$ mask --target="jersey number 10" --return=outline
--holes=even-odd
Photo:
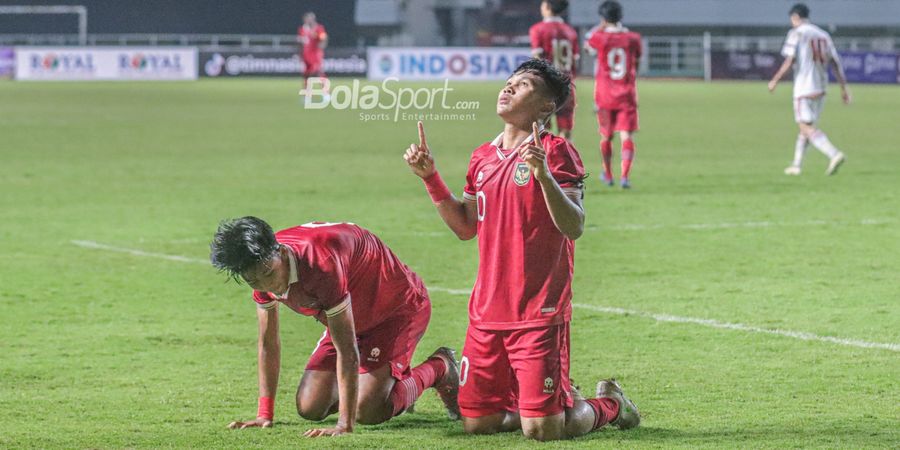
[[[573,66],[573,51],[571,42],[568,40],[563,40],[553,39],[551,42],[553,53],[553,65],[558,68],[567,71],[571,71]]]

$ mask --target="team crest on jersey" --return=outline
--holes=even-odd
[[[531,172],[527,164],[528,163],[521,162],[516,165],[514,173],[514,182],[519,186],[525,186],[529,181],[531,177]]]
[[[543,392],[548,394],[552,394],[554,391],[554,382],[552,378],[548,377],[544,380],[544,388]]]
[[[379,348],[375,347],[371,350],[370,355],[370,356],[367,361],[378,362],[378,358],[381,352]]]

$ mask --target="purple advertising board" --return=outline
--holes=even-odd
[[[778,51],[713,51],[711,55],[711,74],[713,79],[727,79],[766,80],[772,77],[784,60]],[[861,52],[841,51],[840,55],[848,82],[855,83],[884,83],[893,84],[900,83],[900,54],[876,52]],[[785,80],[791,79],[791,72],[787,73]],[[830,80],[835,81],[834,75],[830,73]]]
[[[892,53],[860,52],[838,52],[840,53],[846,77],[849,82],[870,83],[898,83],[898,60],[900,60],[900,55]],[[836,81],[832,73],[829,77],[831,81]]]
[[[14,50],[12,47],[0,47],[0,78],[10,78],[13,76],[14,72],[15,59]]]

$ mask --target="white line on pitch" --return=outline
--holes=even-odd
[[[860,340],[818,335],[811,333],[788,330],[763,328],[739,323],[721,322],[715,320],[676,316],[665,314],[657,314],[640,311],[586,304],[573,304],[574,307],[600,312],[619,315],[631,315],[650,318],[660,322],[686,323],[721,329],[726,329],[775,335],[810,341],[826,342],[855,347],[882,349],[900,352],[900,344],[868,342]]]
[[[657,314],[634,310],[619,308],[577,303],[573,303],[573,307],[611,314],[620,315],[630,315],[648,318],[661,322],[684,323],[716,328],[775,335],[810,341],[826,342],[855,347],[881,349],[900,352],[900,344],[870,342],[859,340],[817,335],[811,333],[779,329],[770,329],[737,323],[721,322],[715,320],[677,316],[666,314]],[[469,295],[472,290],[463,290],[438,287],[429,287],[429,291],[444,292],[455,295]]]
[[[626,231],[667,229],[676,228],[674,229],[696,230],[726,229],[743,228],[756,228],[822,226],[857,225],[869,226],[893,223],[893,221],[888,219],[864,219],[857,221],[848,221],[844,222],[838,221],[813,220],[796,222],[755,221],[739,222],[701,223],[691,224],[672,225],[658,224],[653,225],[637,224],[633,224],[602,226],[592,226],[585,230],[590,232],[607,230]]]
[[[652,313],[641,311],[587,304],[573,303],[573,307],[610,314],[621,315],[630,315],[654,319],[659,322],[684,323],[716,328],[774,335],[809,341],[817,341],[861,348],[881,349],[900,352],[900,344],[872,342],[828,336],[822,336],[811,333],[779,329],[770,329],[737,323],[723,322],[714,320]],[[209,264],[207,260],[176,255],[163,254],[107,245],[93,241],[76,240],[70,242],[78,247],[129,254],[134,256],[149,257],[180,262]],[[429,291],[447,293],[453,295],[469,295],[472,290],[446,288],[438,286],[430,286]]]
[[[148,252],[140,250],[111,246],[93,241],[77,240],[72,240],[71,243],[82,248],[96,249],[129,254],[135,256],[151,257],[173,261],[192,263],[197,263],[210,264],[207,260],[176,255]]]

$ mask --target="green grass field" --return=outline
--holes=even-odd
[[[514,433],[487,437],[464,436],[460,424],[447,421],[433,392],[425,393],[415,412],[335,440],[305,441],[300,435],[313,424],[297,417],[292,399],[304,365],[322,329],[312,319],[282,314],[282,370],[274,429],[233,431],[224,428],[230,420],[252,418],[256,405],[256,319],[248,288],[228,282],[207,263],[208,242],[220,219],[255,214],[282,228],[314,220],[355,222],[374,231],[433,288],[434,319],[417,352],[417,363],[439,345],[462,346],[466,324],[466,296],[451,291],[471,288],[477,264],[476,242],[459,242],[438,218],[421,184],[406,168],[400,155],[416,139],[415,122],[359,121],[358,111],[303,110],[296,94],[297,80],[222,80],[191,83],[0,83],[0,448],[158,448],[162,447],[247,448],[344,447],[463,448],[545,447]],[[610,429],[549,447],[631,448],[764,447],[897,448],[900,444],[900,156],[896,147],[900,87],[852,86],[856,103],[844,108],[832,94],[821,126],[849,158],[837,177],[824,177],[825,157],[810,148],[802,177],[784,177],[795,139],[789,84],[770,96],[762,83],[640,82],[641,123],[631,192],[600,186],[596,126],[590,110],[591,83],[581,81],[574,141],[591,173],[586,194],[587,231],[577,243],[571,375],[589,392],[598,378],[616,376],[644,413],[642,427],[626,432]],[[429,140],[444,178],[460,193],[470,151],[502,129],[492,109],[500,83],[456,84],[452,99],[481,101],[475,120],[426,122]],[[75,245],[73,240],[126,249],[131,253]],[[156,254],[188,257],[183,262]]]

